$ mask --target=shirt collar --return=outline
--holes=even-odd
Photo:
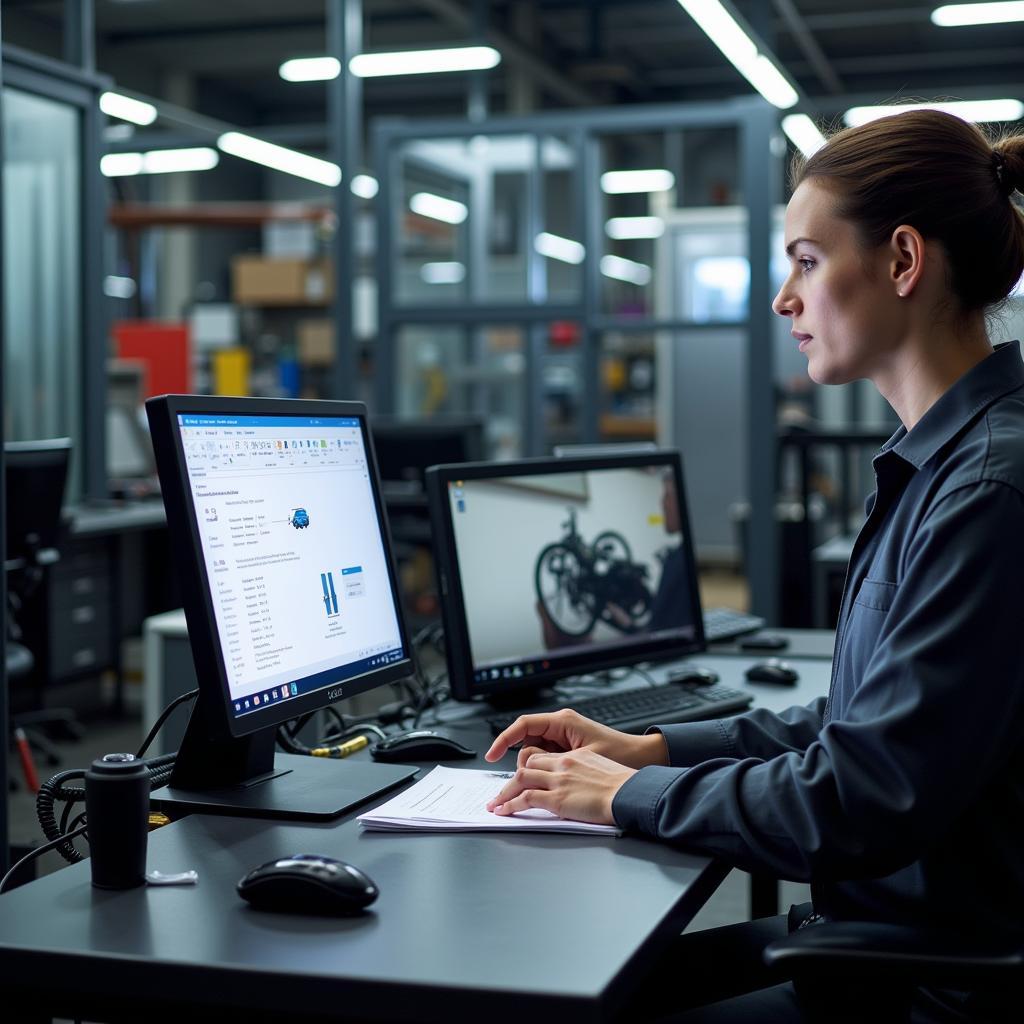
[[[901,426],[879,453],[894,452],[919,470],[948,442],[982,411],[999,398],[1024,386],[1024,363],[1021,358],[1018,340],[996,346],[992,354],[973,367],[949,388],[928,410],[910,432]]]

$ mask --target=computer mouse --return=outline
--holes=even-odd
[[[772,658],[756,663],[747,669],[745,675],[747,680],[753,682],[764,682],[785,685],[795,685],[799,678],[797,671],[788,663],[776,658]]]
[[[371,748],[371,754],[375,760],[387,762],[428,761],[432,762],[477,757],[477,751],[469,748],[447,735],[431,730],[423,729],[403,733],[383,739]]]
[[[711,685],[718,681],[720,677],[718,673],[710,669],[703,667],[685,665],[669,670],[667,677],[667,682],[687,685],[700,686]]]
[[[357,867],[326,856],[303,854],[296,854],[270,861],[253,869],[238,882],[237,889],[240,896],[257,909],[308,914],[342,915],[358,913],[378,898],[379,890],[375,883]]]

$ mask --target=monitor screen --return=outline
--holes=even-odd
[[[654,453],[437,468],[428,474],[435,531],[441,540],[438,561],[453,694],[464,698],[538,686],[572,674],[659,657],[673,657],[704,648],[703,626],[678,452],[662,450]]]
[[[221,650],[231,711],[239,719],[265,708],[337,684],[406,656],[360,419],[354,417],[179,414],[177,418]]]
[[[302,755],[294,742],[284,744],[291,753],[274,754],[279,725],[409,674],[412,667],[364,405],[360,403],[171,395],[146,401],[172,547],[176,558],[199,689],[168,787],[160,792],[161,805],[222,813],[327,819],[400,782],[415,770],[402,766],[344,762],[344,771],[323,772],[330,759]]]

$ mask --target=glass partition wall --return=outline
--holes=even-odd
[[[547,455],[555,445],[655,441],[689,450],[689,493],[702,499],[695,515],[696,544],[702,557],[738,561],[737,533],[727,525],[731,507],[746,502],[756,510],[746,560],[755,607],[773,617],[776,541],[771,519],[775,488],[776,361],[768,273],[772,209],[782,202],[777,113],[758,98],[713,105],[578,111],[471,122],[379,121],[374,127],[374,162],[378,180],[378,280],[377,407],[400,416],[472,412],[485,416],[492,455]],[[712,238],[705,252],[686,252],[688,233],[678,218],[708,207],[726,215],[727,246]],[[680,418],[681,374],[701,402]],[[697,453],[721,445],[734,454],[724,468]],[[700,378],[707,371],[724,389],[721,403]],[[703,422],[697,410],[711,405]]]

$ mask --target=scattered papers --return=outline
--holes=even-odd
[[[496,815],[486,809],[487,802],[499,793],[512,774],[507,772],[452,768],[439,765],[421,780],[380,806],[359,816],[358,820],[364,829],[403,831],[534,831],[618,835],[621,831],[614,826],[587,823],[563,819],[545,810],[532,809],[507,816]]]

